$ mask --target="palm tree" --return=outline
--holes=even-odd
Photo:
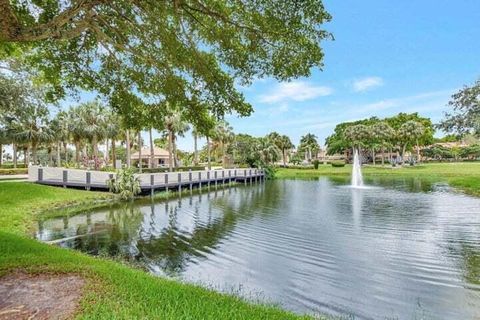
[[[17,113],[17,118],[12,122],[14,134],[17,140],[21,141],[27,144],[31,149],[33,161],[36,165],[37,161],[37,150],[40,144],[51,140],[53,134],[48,124],[48,108],[42,105],[31,104],[25,107],[22,111]]]
[[[276,142],[276,146],[280,149],[282,156],[283,165],[286,166],[286,160],[287,156],[286,155],[288,150],[290,150],[295,147],[294,146],[290,139],[287,135],[283,135],[279,137],[279,138]]]
[[[416,143],[417,147],[417,155],[419,158],[419,152],[418,141],[421,136],[425,133],[425,127],[421,123],[411,120],[404,123],[399,129],[397,133],[397,137],[402,145],[402,159],[404,159],[406,149],[409,144]]]
[[[311,161],[312,157],[312,152],[318,151],[319,147],[319,145],[317,141],[317,137],[314,134],[308,133],[307,134],[301,137],[300,142],[299,149],[305,151],[306,157],[308,161]]]
[[[226,168],[227,160],[227,155],[226,157],[227,149],[229,144],[234,141],[235,136],[233,132],[233,129],[226,121],[222,120],[221,122],[220,120],[214,130],[214,139],[219,145],[221,149],[222,155],[222,164],[224,168]]]
[[[98,154],[98,143],[102,140],[105,135],[105,120],[104,107],[97,101],[93,101],[80,105],[80,116],[83,120],[83,128],[85,135],[91,144],[92,148],[93,157],[95,161],[95,165],[97,166]]]
[[[264,138],[259,138],[256,147],[257,152],[262,163],[267,164],[267,165],[273,163],[278,160],[279,154],[280,154],[280,150],[275,143],[272,142],[268,136]]]
[[[167,104],[166,113],[163,119],[163,124],[166,131],[168,135],[168,141],[169,163],[169,170],[173,172],[173,166],[177,167],[176,144],[176,135],[183,135],[189,128],[188,124],[183,118],[183,114],[181,111],[174,108]]]
[[[109,160],[108,139],[111,143],[112,162],[115,167],[116,159],[116,141],[120,138],[122,131],[121,126],[120,117],[114,113],[112,109],[108,109],[108,113],[106,114],[105,123],[105,130],[106,146],[106,163],[108,166]]]
[[[52,130],[56,131],[57,144],[58,142],[57,149],[57,164],[59,165],[61,164],[60,153],[60,146],[63,146],[65,157],[65,162],[68,162],[68,151],[67,146],[70,140],[71,136],[69,121],[70,119],[68,113],[64,111],[60,111],[55,117],[52,121],[51,126],[52,124]]]
[[[373,138],[379,142],[381,147],[382,157],[382,166],[384,166],[385,160],[385,148],[388,142],[392,140],[395,136],[395,132],[393,128],[387,123],[382,121],[377,123],[372,126],[372,134]]]
[[[199,133],[196,127],[193,127],[192,132],[192,133],[194,140],[194,155],[193,162],[195,166],[197,166],[199,162],[198,153],[198,139],[200,134]]]

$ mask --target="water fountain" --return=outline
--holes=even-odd
[[[353,164],[352,173],[351,187],[358,188],[360,188],[364,186],[363,182],[363,178],[362,176],[360,158],[359,154],[358,149],[355,149],[354,152]]]

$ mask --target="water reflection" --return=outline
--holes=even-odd
[[[450,193],[430,182],[416,179],[391,181],[383,179],[368,182],[384,187],[370,190],[354,190],[342,187],[342,179],[321,179],[317,181],[281,180],[259,185],[218,190],[198,196],[185,192],[183,197],[163,202],[144,201],[41,222],[36,236],[45,241],[58,240],[60,245],[95,254],[119,255],[142,264],[152,272],[180,278],[187,281],[207,283],[222,290],[241,286],[246,293],[261,292],[265,298],[298,312],[324,312],[334,314],[350,314],[358,318],[393,318],[472,319],[480,317],[480,199]]]

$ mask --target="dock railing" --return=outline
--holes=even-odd
[[[139,173],[134,175],[140,180],[140,186],[142,190],[176,188],[188,185],[198,185],[214,183],[228,183],[238,181],[244,182],[262,180],[264,177],[264,170],[256,168],[234,168],[226,169],[175,172],[153,173]],[[69,187],[80,187],[102,189],[108,189],[107,181],[115,177],[116,172],[110,172],[76,169],[50,167],[30,166],[28,170],[29,181],[42,184]]]

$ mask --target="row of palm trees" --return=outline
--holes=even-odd
[[[67,165],[93,167],[97,169],[101,166],[116,162],[117,155],[116,148],[119,141],[126,146],[126,166],[131,167],[131,152],[133,148],[138,149],[141,157],[142,143],[141,130],[134,130],[125,126],[121,118],[110,108],[96,100],[73,107],[65,111],[59,112],[51,118],[48,107],[41,105],[32,105],[27,108],[23,108],[8,117],[1,117],[0,122],[0,150],[4,150],[2,145],[9,144],[13,146],[13,163],[16,168],[19,150],[23,150],[25,165],[31,162],[35,164],[39,163],[37,152],[39,148],[46,149],[49,155],[49,164],[59,166],[62,162]],[[149,132],[151,154],[150,167],[154,162],[154,149],[153,130],[157,129],[168,141],[169,165],[170,171],[179,164],[177,153],[177,138],[184,135],[192,127],[185,119],[180,109],[170,109],[165,111],[156,123],[145,129]],[[211,167],[211,149],[221,150],[223,163],[227,162],[227,148],[234,138],[233,129],[226,121],[217,121],[216,125],[205,134],[193,127],[192,132],[195,141],[194,162],[196,166],[199,162],[197,143],[198,138],[203,137],[207,138],[208,154],[208,166]],[[69,146],[74,146],[74,159],[69,158]],[[101,158],[99,151],[99,144],[105,145],[105,152]],[[56,150],[56,160],[52,155]]]

